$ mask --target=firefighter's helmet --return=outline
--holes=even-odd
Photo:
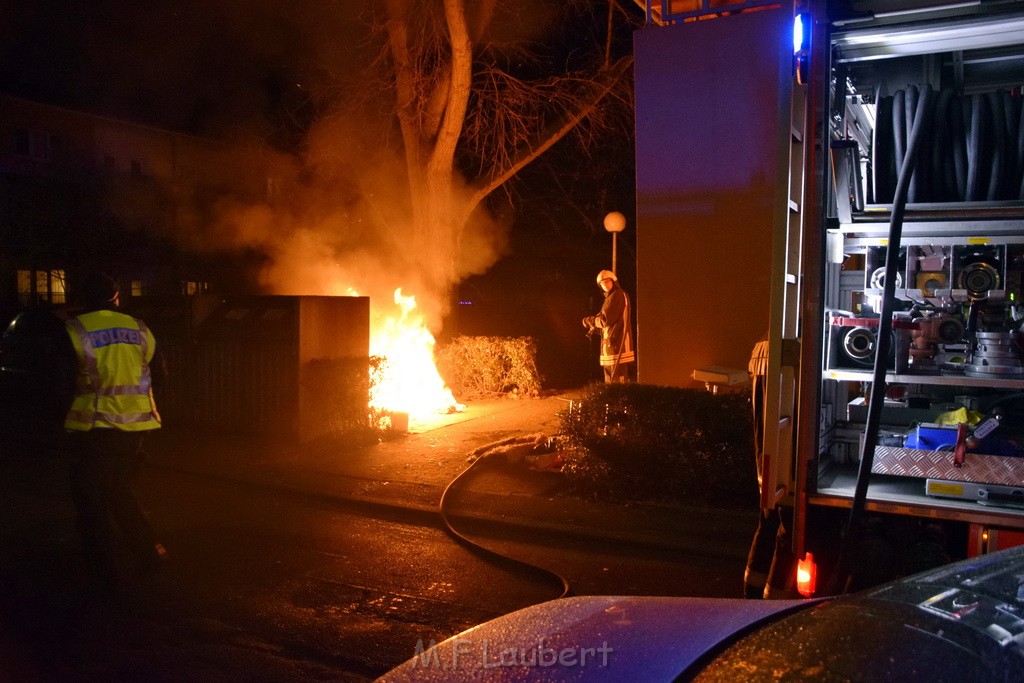
[[[614,281],[618,281],[616,275],[610,270],[605,269],[600,271],[597,276],[596,281],[599,285],[604,279],[610,279]]]

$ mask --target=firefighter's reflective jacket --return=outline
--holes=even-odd
[[[94,428],[112,428],[124,431],[141,431],[158,429],[161,423],[152,397],[150,364],[155,353],[155,338],[143,322],[123,313],[105,309],[85,313],[67,321],[67,330],[73,344],[78,361],[74,398],[64,424],[67,430],[88,431]]]
[[[599,313],[594,319],[594,326],[602,330],[602,339],[600,359],[600,366],[615,366],[635,361],[630,318],[630,305],[628,296],[617,284],[605,294],[605,300]]]

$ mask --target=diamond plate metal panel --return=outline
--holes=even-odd
[[[962,467],[956,467],[953,463],[953,453],[881,446],[875,448],[875,457],[872,468],[873,473],[879,474],[927,478],[1018,486],[1024,485],[1024,458],[973,454],[967,454]]]

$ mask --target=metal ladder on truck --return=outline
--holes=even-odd
[[[795,69],[789,85],[790,114],[788,164],[779,172],[788,174],[788,183],[780,183],[780,194],[785,191],[785,197],[778,197],[771,255],[772,259],[768,355],[764,414],[761,507],[768,510],[780,504],[800,506],[805,498],[806,469],[811,458],[798,455],[814,450],[796,447],[802,436],[798,431],[798,413],[807,383],[812,390],[811,396],[818,397],[815,372],[800,372],[801,367],[810,368],[816,365],[817,318],[806,305],[819,306],[818,297],[811,293],[820,283],[816,272],[804,272],[808,255],[821,248],[819,232],[806,229],[813,213],[812,191],[815,148],[809,132],[813,130],[809,106],[818,83],[799,78]],[[803,515],[794,515],[795,528],[790,530],[795,552],[803,550]],[[786,162],[785,149],[781,147],[780,167]]]

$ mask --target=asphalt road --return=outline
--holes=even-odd
[[[362,510],[349,504],[163,470],[145,469],[137,490],[173,559],[160,575],[135,584],[117,603],[107,604],[86,593],[61,461],[51,458],[14,462],[7,458],[0,476],[0,669],[21,680],[311,680],[367,680],[412,656],[418,643],[440,640],[502,613],[559,596],[562,586],[553,575],[497,561],[451,539],[433,515]],[[459,530],[489,547],[555,571],[569,580],[574,594],[737,595],[741,570],[734,561],[607,546],[519,531],[514,538],[509,531],[482,525]]]

